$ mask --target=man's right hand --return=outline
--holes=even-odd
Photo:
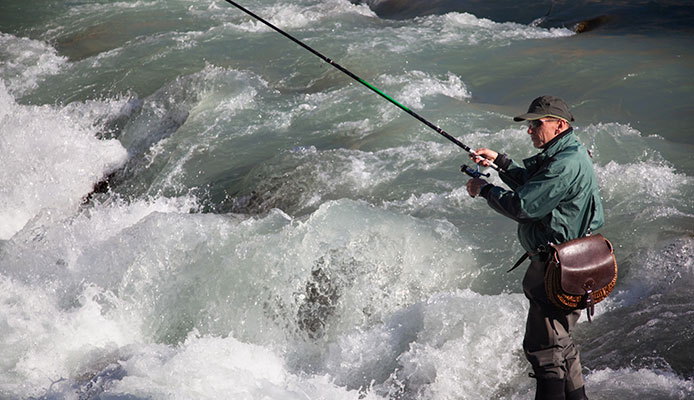
[[[485,148],[479,148],[470,154],[470,158],[476,163],[485,167],[488,167],[498,157],[498,153],[492,150]]]

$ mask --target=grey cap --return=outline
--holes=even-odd
[[[528,109],[527,113],[514,117],[514,121],[535,120],[545,117],[551,117],[563,119],[567,121],[574,121],[574,117],[569,110],[567,104],[560,98],[552,96],[541,96],[532,101]]]

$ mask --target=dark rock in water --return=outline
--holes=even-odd
[[[359,264],[354,258],[337,249],[333,249],[327,254],[319,258],[313,266],[310,277],[306,283],[297,314],[297,323],[300,329],[312,339],[318,339],[324,336],[327,324],[336,312],[343,292],[354,284]]]
[[[95,195],[100,194],[107,193],[111,191],[112,182],[116,176],[117,172],[112,172],[104,177],[95,184],[94,185],[92,191],[83,197],[82,204],[87,204],[92,200]]]
[[[78,399],[81,400],[98,399],[104,392],[107,387],[115,381],[120,381],[128,375],[120,363],[115,362],[106,366],[98,372],[86,374],[77,379],[78,386],[76,392],[79,396]],[[124,397],[124,399],[130,398],[132,397]]]
[[[613,18],[606,15],[602,15],[588,20],[582,21],[576,24],[573,28],[574,31],[578,33],[582,33],[586,32],[591,31],[608,23]]]
[[[323,336],[326,323],[329,318],[334,314],[340,294],[340,289],[330,277],[327,271],[319,265],[312,270],[311,279],[306,283],[305,292],[305,301],[300,305],[297,316],[299,329],[307,333],[309,337],[315,339]]]
[[[108,192],[122,185],[147,169],[151,161],[146,158],[152,146],[173,135],[188,119],[190,106],[185,104],[175,104],[173,100],[165,98],[162,100],[155,98],[146,103],[140,99],[132,99],[125,104],[118,114],[111,119],[103,123],[104,130],[97,136],[102,139],[118,139],[127,147],[128,155],[128,160],[121,168],[108,174],[95,184],[92,191],[84,197],[83,203],[89,202],[95,194]],[[124,129],[130,130],[129,135],[123,143]]]
[[[66,56],[71,61],[79,61],[121,47],[126,44],[130,35],[139,35],[143,37],[153,35],[159,32],[175,29],[180,22],[167,17],[166,13],[158,13],[145,22],[126,18],[120,19],[112,18],[102,21],[96,25],[88,26],[59,38],[56,44],[56,48],[60,54]]]

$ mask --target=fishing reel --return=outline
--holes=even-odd
[[[479,169],[479,165],[476,165],[476,169],[473,169],[465,164],[461,165],[461,172],[462,172],[468,175],[473,178],[488,177],[490,177],[490,173],[482,173]]]

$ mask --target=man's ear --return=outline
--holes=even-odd
[[[558,131],[557,134],[558,134],[565,131],[569,126],[568,122],[562,119],[558,119],[559,123],[558,121],[557,127]]]

